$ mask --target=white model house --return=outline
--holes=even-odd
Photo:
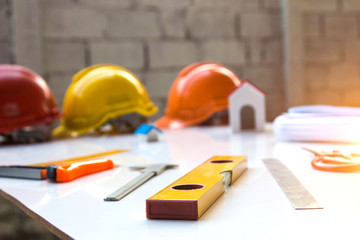
[[[229,96],[229,113],[230,125],[233,132],[237,132],[250,129],[258,131],[262,131],[264,130],[266,118],[265,117],[265,99],[266,93],[248,80],[244,79],[239,87],[234,90]]]

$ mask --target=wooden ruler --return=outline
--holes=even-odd
[[[165,188],[146,200],[146,206],[147,218],[154,219],[167,219],[190,220],[198,220],[204,212],[223,194],[226,187],[235,181],[247,168],[247,163],[246,156],[215,156],[206,161],[205,162]]]
[[[315,199],[292,173],[283,163],[276,159],[264,159],[263,161],[266,166],[288,199],[296,210],[315,209],[322,209],[322,208]]]

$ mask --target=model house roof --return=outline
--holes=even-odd
[[[134,133],[137,134],[147,134],[152,130],[154,130],[160,133],[162,132],[162,131],[153,125],[149,124],[141,124],[135,131]]]
[[[240,89],[244,86],[248,84],[261,93],[261,94],[266,95],[266,92],[261,89],[253,83],[247,79],[243,79],[242,81],[241,79],[241,85],[237,88],[236,88],[231,92],[230,92],[229,96],[231,95],[239,89]]]

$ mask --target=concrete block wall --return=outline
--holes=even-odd
[[[0,64],[9,63],[13,63],[12,49],[11,40],[11,5],[9,0],[0,0]]]
[[[358,86],[359,68],[357,63],[360,49],[360,8],[357,0],[282,0],[282,3],[292,3],[298,14],[289,14],[283,22],[293,21],[297,17],[297,28],[291,33],[297,41],[289,42],[293,57],[301,60],[300,66],[290,73],[284,86],[283,71],[288,72],[283,67],[283,49],[281,13],[289,11],[276,0],[153,0],[149,1],[143,0],[105,0],[100,3],[94,0],[30,0],[25,2],[17,0],[0,0],[0,63],[17,63],[27,65],[41,73],[51,85],[60,106],[66,90],[74,73],[89,65],[106,62],[118,64],[130,69],[144,82],[152,99],[159,106],[160,111],[153,119],[160,117],[166,104],[167,93],[178,72],[187,65],[197,61],[215,61],[228,66],[242,78],[248,78],[267,92],[267,120],[271,120],[289,106],[296,104],[329,104],[359,106]],[[38,20],[25,14],[23,7],[39,13]],[[20,25],[25,24],[28,17],[36,31],[29,31]],[[34,49],[38,49],[41,54],[35,54]]]
[[[149,0],[123,1],[109,0],[99,2],[92,0],[41,0],[44,47],[44,74],[53,90],[60,106],[67,87],[71,81],[71,76],[79,70],[89,65],[101,63],[114,63],[125,67],[134,72],[145,84],[151,98],[161,110],[151,120],[155,120],[162,115],[166,104],[168,92],[179,71],[189,64],[200,61],[215,61],[229,67],[242,78],[248,78],[268,93],[267,117],[270,121],[284,110],[284,102],[282,68],[282,41],[280,0]]]
[[[360,57],[360,1],[354,0],[319,0],[313,1],[305,0],[301,6],[296,6],[297,10],[300,14],[294,18],[299,18],[297,21],[301,22],[302,34],[297,37],[301,39],[302,50],[295,46],[293,48],[303,53],[302,66],[303,67],[292,73],[293,76],[300,72],[303,76],[303,100],[298,102],[300,104],[324,104],[354,106],[360,107],[360,67],[359,63]],[[289,4],[294,4],[297,0],[288,0]],[[291,76],[289,81],[295,81]]]
[[[305,70],[306,78],[306,90],[309,96],[307,100],[310,103],[323,103],[341,105],[360,106],[360,67],[359,63],[360,57],[360,2],[351,0],[342,0],[325,9],[319,9],[315,11],[309,11],[305,13],[304,18],[305,22],[304,29],[313,24],[312,31],[305,31],[305,40],[306,66]]]

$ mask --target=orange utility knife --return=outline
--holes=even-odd
[[[108,159],[95,159],[97,160],[92,160],[69,164],[60,166],[58,165],[53,165],[41,167],[33,166],[0,166],[0,177],[26,178],[27,179],[36,179],[40,180],[45,179],[56,182],[67,182],[86,175],[110,169],[116,167],[112,160]]]
[[[20,165],[0,166],[0,177],[24,178],[27,179],[39,179],[37,180],[47,179],[51,181],[60,182],[67,182],[75,179],[79,177],[94,173],[105,170],[114,168],[115,166],[112,160],[105,158],[99,159],[100,156],[115,154],[128,151],[129,150],[114,149],[116,150],[112,150],[89,155],[72,158],[63,160],[41,163],[29,165]]]

